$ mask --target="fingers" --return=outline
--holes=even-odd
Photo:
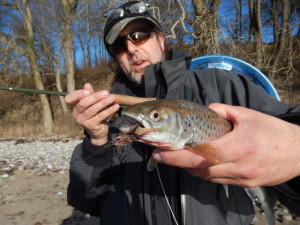
[[[194,176],[198,176],[216,183],[230,184],[237,185],[245,187],[256,187],[266,183],[266,179],[261,179],[267,176],[269,177],[269,171],[267,171],[263,168],[257,168],[259,167],[251,168],[253,167],[242,166],[233,162],[222,164],[207,167],[202,169],[196,168],[197,167],[188,169],[189,173]]]
[[[114,96],[110,95],[109,97],[109,92],[105,90],[99,92],[97,92],[88,96],[87,96],[79,101],[74,110],[79,114],[80,114],[86,111],[87,115],[95,116],[97,113],[105,107],[106,107],[114,102]]]
[[[83,127],[89,134],[91,138],[97,140],[97,144],[104,142],[107,135],[108,129],[106,120],[113,114],[119,110],[119,105],[115,103],[115,95],[111,94],[106,90],[95,92],[91,84],[85,84],[83,89],[74,91],[66,96],[65,99],[66,103],[67,103],[73,107],[72,114],[77,123]]]
[[[89,83],[85,83],[84,85],[84,89],[90,92],[90,93],[94,93],[94,90],[91,84]]]
[[[159,149],[155,149],[152,155],[155,160],[172,166],[175,166],[183,168],[204,168],[208,166],[208,163],[206,159],[193,153],[189,151],[185,150],[168,151]]]
[[[65,96],[65,102],[72,107],[76,106],[77,103],[82,99],[90,95],[91,92],[88,90],[83,89],[81,90],[77,90],[72,92]]]
[[[73,107],[82,99],[94,93],[94,91],[92,85],[88,83],[86,83],[85,85],[84,83],[84,88],[80,90],[76,90],[72,92],[65,96],[65,102],[71,106],[72,107]]]

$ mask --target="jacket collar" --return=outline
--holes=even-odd
[[[178,86],[180,82],[179,82],[183,77],[184,72],[189,69],[191,61],[191,57],[188,53],[183,51],[178,51],[172,48],[171,60],[167,61],[159,62],[153,65],[150,65],[145,68],[145,73],[144,77],[145,81],[145,93],[146,97],[165,98],[169,91],[170,91]]]

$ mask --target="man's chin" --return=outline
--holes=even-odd
[[[132,74],[131,73],[128,77],[135,86],[140,86],[144,85],[144,74],[140,75]]]
[[[143,77],[139,79],[134,78],[136,79],[131,79],[131,80],[135,86],[140,87],[144,85],[144,81]]]

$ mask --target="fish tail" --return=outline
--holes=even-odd
[[[266,187],[257,187],[253,188],[246,188],[244,189],[253,202],[258,201],[260,205],[258,206],[264,211],[268,225],[274,225],[275,223],[275,218],[273,210],[273,206],[274,202],[271,198],[267,190],[266,191]]]
[[[268,202],[265,202],[261,204],[261,208],[262,208],[265,214],[268,225],[274,225],[275,223],[275,218],[274,213],[272,209],[272,208]]]

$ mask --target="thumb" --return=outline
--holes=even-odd
[[[95,92],[94,91],[93,86],[89,83],[85,83],[84,85],[84,89],[89,91],[91,94]]]

